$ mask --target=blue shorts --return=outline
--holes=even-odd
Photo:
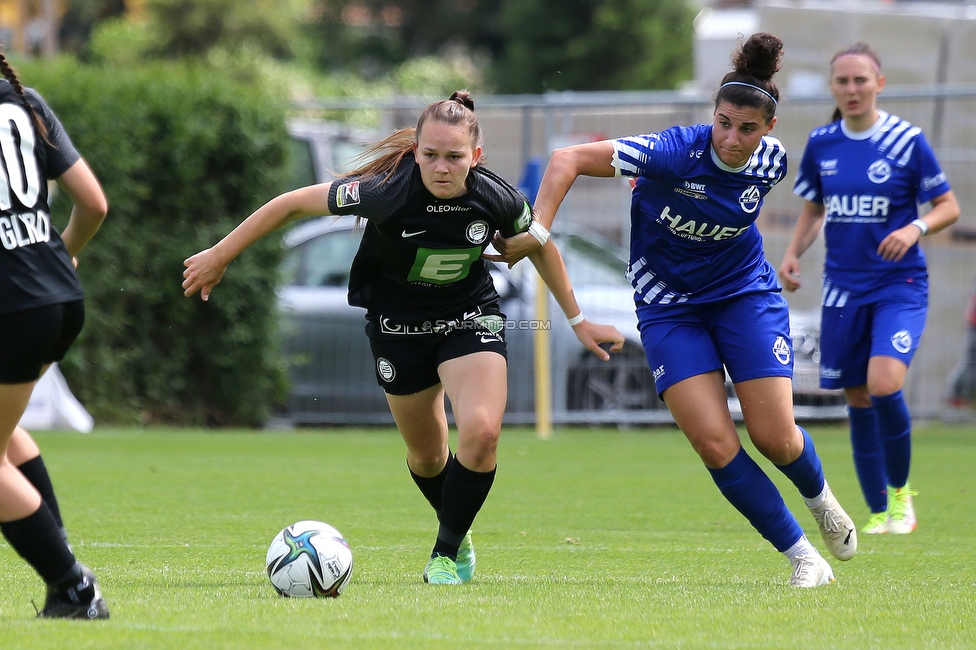
[[[927,312],[927,285],[912,283],[902,283],[883,289],[875,302],[865,305],[834,307],[822,307],[820,346],[821,350],[820,369],[820,387],[827,389],[849,388],[866,385],[868,362],[871,357],[886,356],[897,359],[909,366],[920,341],[924,329]]]
[[[685,379],[725,368],[734,383],[765,377],[793,377],[793,359],[787,303],[780,293],[765,292],[742,295],[726,301],[701,305],[692,304],[666,305],[640,305],[637,309],[641,338],[659,396],[669,387]]]

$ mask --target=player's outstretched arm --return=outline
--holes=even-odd
[[[279,195],[254,212],[236,228],[215,245],[184,260],[183,284],[184,295],[188,297],[200,290],[202,300],[207,301],[213,288],[220,282],[229,264],[251,244],[278,228],[294,220],[311,216],[330,216],[328,199],[331,182],[306,187]]]
[[[495,254],[485,253],[481,256],[485,259],[502,263],[507,263],[509,268],[522,259],[539,250],[541,246],[539,242],[532,234],[525,232],[506,238],[496,231],[491,244],[499,253]]]
[[[553,242],[549,242],[528,257],[538,271],[564,313],[571,323],[582,315],[571,286],[561,255]],[[610,360],[610,354],[600,347],[600,343],[611,343],[610,352],[618,352],[624,344],[624,337],[615,327],[591,322],[584,318],[572,326],[577,337],[586,348],[605,361]]]
[[[538,221],[547,228],[550,228],[559,207],[577,178],[582,175],[597,177],[613,177],[616,173],[613,163],[614,153],[613,143],[607,140],[557,149],[553,152],[542,179],[534,206],[534,213]]]
[[[547,229],[551,228],[556,212],[575,181],[581,175],[599,177],[611,177],[615,175],[613,163],[614,149],[611,141],[607,140],[557,149],[553,152],[542,179],[533,211],[535,220]],[[506,239],[496,233],[493,244],[499,255],[484,255],[486,259],[507,263],[510,267],[523,258],[539,250],[540,246],[530,234],[522,233]]]

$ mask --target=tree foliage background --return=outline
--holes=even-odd
[[[277,269],[282,253],[280,236],[265,236],[237,259],[214,298],[207,302],[182,296],[183,259],[213,244],[267,199],[282,191],[288,137],[285,128],[286,104],[260,89],[217,78],[202,66],[161,62],[108,75],[106,70],[65,59],[17,66],[22,80],[39,91],[57,113],[76,146],[96,172],[109,199],[109,214],[99,232],[79,255],[78,273],[86,294],[86,325],[61,366],[73,390],[99,422],[260,426],[284,397],[284,364],[281,357],[276,298]],[[52,222],[63,231],[71,205],[62,191],[52,203]]]
[[[690,78],[694,9],[686,0],[247,0],[146,0],[147,18],[138,24],[124,18],[124,0],[73,0],[61,31],[67,46],[83,56],[96,59],[133,60],[194,57],[217,63],[232,61],[241,68],[286,78],[292,94],[386,94],[400,92],[435,94],[461,84],[481,93],[537,93],[553,90],[610,90],[669,89]]]

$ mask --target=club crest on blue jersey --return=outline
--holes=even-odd
[[[873,183],[878,184],[884,183],[891,177],[892,171],[890,164],[885,159],[879,159],[870,165],[867,172],[868,177]]]
[[[743,191],[739,198],[739,205],[746,213],[750,214],[756,211],[761,203],[762,199],[762,194],[757,186],[751,186]]]

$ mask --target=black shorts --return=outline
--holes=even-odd
[[[84,300],[78,300],[0,315],[0,384],[19,384],[32,382],[40,377],[42,367],[48,364],[61,361],[82,329],[85,318]]]
[[[445,361],[483,351],[496,352],[507,359],[505,336],[505,316],[495,309],[477,309],[455,320],[426,323],[422,326],[407,326],[394,323],[382,317],[367,319],[366,330],[375,363],[374,367],[378,384],[386,393],[394,395],[410,395],[439,384],[438,366]]]

